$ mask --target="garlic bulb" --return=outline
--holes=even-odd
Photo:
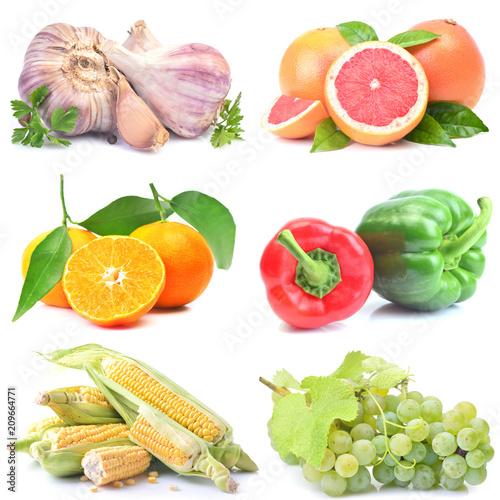
[[[75,129],[65,135],[74,136],[89,132],[110,132],[116,129],[116,98],[118,78],[117,72],[98,48],[106,41],[99,32],[92,28],[75,28],[65,23],[56,23],[43,28],[32,40],[27,50],[18,86],[21,97],[25,102],[29,102],[29,96],[32,91],[43,85],[48,85],[49,93],[38,109],[45,123],[49,123],[54,110],[62,106],[66,111],[70,106],[77,106],[79,114]]]
[[[135,22],[130,29],[130,34],[123,44],[123,46],[132,52],[139,54],[161,47],[161,43],[156,39],[149,28],[143,20]]]
[[[182,137],[192,138],[202,135],[217,118],[222,108],[231,83],[230,69],[224,57],[215,49],[207,45],[199,43],[180,45],[173,47],[162,47],[140,54],[135,54],[116,42],[106,41],[100,48],[107,58],[122,71],[135,90],[144,100],[164,125]]]
[[[122,76],[118,83],[118,87],[117,106],[116,110],[118,127],[120,134],[127,143],[131,146],[140,149],[151,149],[155,150],[159,147],[163,146],[168,140],[169,134],[158,119],[146,104],[133,90],[125,77]]]

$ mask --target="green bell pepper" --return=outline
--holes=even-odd
[[[472,209],[463,199],[448,191],[436,189],[405,191],[370,209],[366,212],[356,230],[372,252],[374,263],[374,290],[385,299],[408,308],[420,310],[437,310],[468,299],[475,293],[478,281],[484,272],[485,260],[482,249],[486,242],[486,228],[491,217],[492,205],[491,200],[485,197],[478,199],[480,213],[476,218]]]

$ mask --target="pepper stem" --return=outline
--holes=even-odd
[[[483,234],[487,227],[491,217],[492,211],[492,203],[489,197],[481,197],[477,202],[480,208],[480,213],[473,224],[458,238],[453,240],[449,239],[450,240],[444,239],[439,249],[444,258],[445,263],[452,262],[457,259],[473,246]]]

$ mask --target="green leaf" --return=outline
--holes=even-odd
[[[306,390],[307,390],[311,389],[319,377],[315,376],[307,376],[309,377],[305,377],[301,382],[301,389]]]
[[[76,125],[76,121],[78,117],[78,107],[72,106],[65,112],[62,107],[56,109],[52,115],[51,120],[51,131],[56,130],[56,131],[69,132],[73,131]]]
[[[236,227],[232,216],[230,212],[222,203],[211,197],[197,191],[187,191],[173,197],[170,203],[171,208],[182,218],[202,234],[206,240],[211,249],[218,268],[225,269],[229,269],[232,261],[234,249]]]
[[[433,33],[428,31],[422,30],[415,30],[411,31],[407,31],[394,36],[387,41],[398,45],[404,48],[421,44],[428,42],[440,37],[442,35]]]
[[[16,312],[13,319],[14,322],[37,303],[41,299],[61,280],[66,262],[71,254],[72,248],[72,243],[67,230],[66,226],[60,226],[51,232],[37,245],[32,254]]]
[[[133,231],[139,227],[160,220],[160,215],[156,208],[154,200],[135,196],[127,196],[118,199],[96,212],[84,221],[77,224],[96,234],[101,236],[108,235],[128,235]],[[160,202],[166,213],[165,217],[170,216],[173,212],[168,203]]]
[[[240,126],[243,117],[241,113],[240,105],[241,97],[241,91],[234,102],[228,99],[225,100],[224,107],[220,115],[218,123],[216,123],[213,133],[210,139],[211,144],[215,148],[219,148],[227,144],[231,144],[231,140],[243,140],[241,133],[245,131]]]
[[[30,100],[32,104],[34,109],[36,109],[39,105],[45,98],[48,93],[48,88],[46,85],[42,85],[33,91],[30,95]]]
[[[386,361],[382,358],[376,356],[372,356],[366,358],[362,363],[363,370],[367,373],[379,372],[392,368],[397,367],[397,365]]]
[[[346,147],[350,142],[350,138],[339,129],[333,121],[332,118],[327,118],[320,123],[316,130],[313,144],[310,152],[327,151],[342,149]]]
[[[354,381],[357,381],[363,377],[364,369],[363,364],[369,357],[360,351],[350,351],[345,357],[343,361],[339,367],[332,375],[342,379],[346,379]]]
[[[40,148],[42,147],[44,143],[44,139],[45,135],[43,131],[38,131],[33,134],[30,145],[33,147]]]
[[[290,394],[278,401],[274,408],[272,434],[280,455],[284,458],[290,453],[302,458],[309,464],[318,467],[324,455],[331,423],[337,418],[350,421],[356,417],[358,409],[356,398],[348,389],[345,383],[333,376],[328,377],[319,377],[311,389],[311,403],[309,407],[306,403],[306,398],[304,394]]]
[[[50,135],[47,136],[51,143],[59,145],[62,145],[67,147],[71,145],[71,143],[69,140],[57,137]]]
[[[377,41],[378,37],[375,31],[372,27],[367,24],[358,21],[349,22],[340,24],[336,26],[339,30],[344,39],[352,46],[363,42],[372,41]]]
[[[300,383],[286,370],[282,369],[275,374],[273,378],[273,382],[280,387],[283,387],[288,389],[301,390],[303,389]]]
[[[396,366],[397,367],[392,367],[378,373],[371,379],[372,386],[381,389],[390,389],[395,387],[407,377],[406,371]]]
[[[13,116],[16,118],[20,119],[29,114],[32,112],[32,108],[27,104],[23,101],[19,100],[12,100],[11,103],[12,110],[14,111]]]
[[[489,131],[488,127],[481,120],[471,109],[464,105],[452,102],[441,101],[429,104],[427,108],[426,113],[434,118],[440,125],[450,138],[468,138],[480,133]]]
[[[404,138],[405,140],[416,143],[432,145],[444,145],[453,147],[457,147],[451,140],[448,135],[434,118],[428,114],[425,114],[420,123],[408,134]]]
[[[12,135],[11,142],[14,143],[18,143],[24,140],[25,137],[29,129],[25,128],[15,128]]]

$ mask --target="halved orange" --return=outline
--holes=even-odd
[[[399,140],[416,127],[424,115],[428,101],[429,87],[426,75],[419,61],[402,47],[389,42],[374,41],[357,44],[342,54],[332,65],[327,74],[325,84],[325,98],[330,115],[337,126],[354,141],[371,145],[384,145]]]
[[[157,252],[149,245],[135,238],[124,236],[105,236],[96,239],[82,247],[69,258],[62,278],[63,288],[69,303],[76,313],[94,323],[104,326],[112,326],[131,323],[137,320],[154,306],[165,285],[165,267]]]
[[[314,133],[318,125],[328,116],[320,100],[310,100],[282,95],[274,100],[265,113],[262,119],[262,127],[269,132],[281,137],[294,139],[306,137]]]

